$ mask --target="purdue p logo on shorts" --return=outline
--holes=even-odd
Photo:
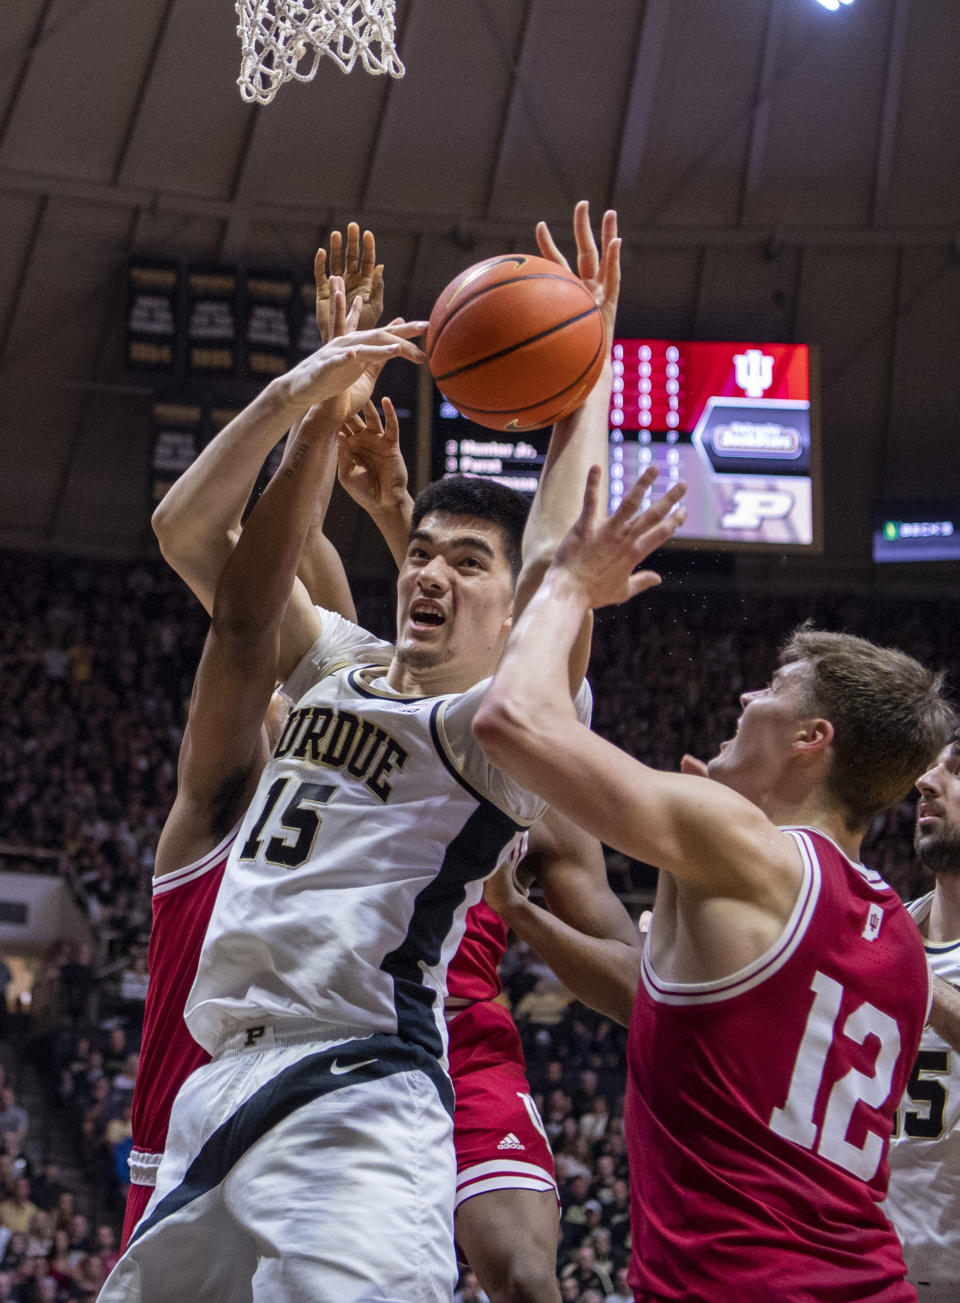
[[[244,1033],[243,1048],[254,1047],[264,1036],[266,1031],[266,1026],[262,1024],[253,1026],[246,1028]]]

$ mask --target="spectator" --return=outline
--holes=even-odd
[[[585,1290],[595,1290],[599,1293],[601,1300],[609,1293],[613,1293],[613,1281],[608,1272],[597,1264],[595,1252],[591,1243],[582,1244],[576,1249],[573,1260],[563,1267],[560,1276],[561,1280],[573,1278],[576,1282],[581,1296]]]
[[[615,1290],[606,1296],[604,1303],[632,1303],[633,1297],[633,1292],[627,1281],[627,1267],[618,1267],[615,1276]]]
[[[15,1092],[11,1087],[5,1086],[0,1093],[0,1139],[5,1143],[8,1137],[12,1134],[18,1137],[21,1142],[26,1136],[29,1124],[29,1118],[25,1109],[17,1103]]]
[[[72,1216],[69,1231],[69,1243],[68,1254],[72,1267],[76,1266],[80,1259],[91,1253],[93,1246],[90,1231],[89,1218],[83,1213],[77,1212]]]
[[[562,1303],[579,1303],[580,1295],[579,1285],[576,1279],[572,1277],[560,1280],[560,1291]]]
[[[605,1137],[610,1118],[608,1102],[605,1096],[601,1094],[597,1094],[592,1101],[589,1111],[583,1113],[580,1117],[578,1125],[580,1135],[594,1145]]]
[[[21,1233],[25,1236],[38,1209],[30,1197],[30,1180],[25,1177],[15,1177],[12,1194],[0,1203],[0,1224],[12,1233]]]
[[[606,1210],[606,1222],[611,1235],[613,1245],[618,1254],[629,1251],[630,1243],[630,1209],[629,1188],[626,1180],[618,1179],[613,1182],[613,1198]]]
[[[52,1247],[52,1239],[53,1229],[52,1218],[50,1213],[38,1207],[28,1227],[27,1256],[48,1257]]]
[[[585,1206],[589,1198],[590,1183],[587,1177],[577,1174],[562,1190],[561,1243],[563,1248],[573,1248],[581,1242],[586,1232],[586,1219]]]
[[[67,1192],[67,1188],[61,1180],[59,1166],[55,1161],[48,1161],[44,1163],[40,1175],[32,1182],[32,1196],[34,1201],[40,1209],[49,1212],[54,1211],[61,1194]]]

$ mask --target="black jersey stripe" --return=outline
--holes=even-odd
[[[479,804],[447,848],[439,871],[417,896],[407,932],[401,945],[384,957],[380,968],[393,979],[398,1034],[439,1057],[443,1051],[443,1041],[435,1016],[436,992],[424,983],[423,965],[434,968],[439,962],[444,942],[451,932],[455,915],[464,903],[468,885],[489,875],[497,865],[503,851],[520,827],[489,801],[478,798]]]
[[[299,1060],[260,1088],[211,1134],[189,1166],[180,1184],[161,1200],[147,1219],[142,1220],[129,1240],[130,1245],[164,1219],[218,1186],[248,1150],[295,1110],[343,1087],[420,1069],[433,1081],[445,1109],[452,1118],[454,1106],[453,1086],[435,1058],[415,1044],[406,1044],[393,1035],[380,1033],[367,1038],[359,1038]],[[331,1072],[335,1062],[341,1071],[351,1058],[365,1061],[347,1074]]]

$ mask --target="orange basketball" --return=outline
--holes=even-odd
[[[494,257],[475,264],[456,277],[440,295],[431,314],[426,341],[430,369],[440,391],[465,417],[491,429],[520,431],[549,425],[580,406],[596,381],[606,354],[604,322],[591,293],[576,275],[560,265],[540,257],[519,254]]]

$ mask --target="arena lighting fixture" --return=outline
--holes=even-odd
[[[819,0],[819,3],[828,10],[835,11],[839,9],[841,4],[848,5],[852,3],[852,0]]]

